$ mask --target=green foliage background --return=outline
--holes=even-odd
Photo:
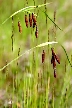
[[[38,108],[39,105],[39,108],[53,108],[51,107],[59,108],[57,107],[64,108],[70,108],[71,105],[72,107],[72,69],[69,64],[65,53],[61,46],[58,44],[54,44],[56,45],[50,45],[49,48],[49,53],[48,51],[48,47],[38,48],[30,52],[31,53],[27,53],[18,60],[14,62],[2,71],[0,73],[0,86],[1,90],[5,91],[4,98],[0,99],[0,103],[3,108],[3,105],[7,106],[8,104],[9,99],[13,101],[14,101],[13,108],[14,108],[16,103],[17,104],[19,100],[22,108],[24,103],[25,107],[26,108]],[[54,24],[48,19],[47,22],[47,27],[46,24],[46,19],[45,14],[40,11],[45,11],[45,7],[42,7],[39,10],[38,19],[37,17],[38,31],[38,35],[39,33],[38,39],[35,38],[33,29],[29,27],[30,28],[26,28],[25,24],[24,19],[25,12],[22,12],[14,16],[14,47],[13,45],[14,50],[12,53],[12,42],[11,38],[12,32],[12,19],[9,19],[6,23],[2,25],[2,22],[6,19],[12,14],[20,9],[34,4],[33,0],[28,0],[28,4],[26,4],[26,1],[20,0],[0,0],[0,50],[0,68],[1,68],[9,62],[18,56],[18,51],[20,47],[20,54],[24,53],[26,51],[31,48],[35,47],[37,45],[48,41],[48,30],[50,31],[49,40],[50,41],[54,41],[55,39],[55,34],[53,31]],[[72,1],[70,0],[48,0],[45,2],[52,2],[52,3],[46,6],[47,8],[47,13],[52,20],[53,20],[54,14],[54,10],[56,10],[56,24],[64,31],[62,31],[57,28],[56,29],[56,41],[63,45],[65,48],[69,58],[71,61],[71,57],[72,51],[71,52],[72,44],[72,38],[71,34],[72,28]],[[56,67],[57,75],[56,80],[53,76],[53,71],[52,66],[50,62],[51,56],[51,47],[55,47],[55,51],[59,56],[61,62],[59,66],[58,63]],[[43,65],[41,62],[41,57],[43,48],[45,50],[46,56],[46,57],[44,65],[44,71],[43,69]],[[22,34],[19,33],[18,28],[18,21],[20,20],[22,28]],[[45,0],[35,0],[35,5],[43,4]],[[41,82],[41,77],[39,80],[38,77],[38,72],[40,75],[42,71],[42,83],[43,85],[42,90],[40,86]],[[27,97],[28,104],[25,105],[26,97],[26,92],[30,92],[28,94],[29,97]],[[41,90],[37,93],[36,85],[39,84],[39,90]],[[34,10],[34,9],[30,12],[35,12],[37,15],[38,9]],[[43,104],[45,99],[46,99],[44,107]],[[28,76],[29,74],[33,76],[32,77]],[[19,64],[17,67],[17,62],[19,62]],[[33,56],[33,51],[34,51],[34,59]],[[66,96],[65,98],[65,94],[66,92]],[[6,105],[6,101],[7,99],[7,103]],[[34,61],[35,58],[35,63]],[[49,88],[48,86],[49,83]],[[67,88],[67,93],[66,91]],[[24,100],[23,98],[24,95]]]

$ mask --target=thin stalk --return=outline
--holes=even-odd
[[[48,84],[47,82],[48,85],[46,87],[46,108],[50,107],[49,106],[49,94],[50,82],[50,75],[48,78]]]
[[[11,35],[12,43],[12,53],[13,51],[13,43],[14,31],[14,27],[13,16],[12,17],[12,37]]]
[[[54,84],[53,82],[53,87],[52,96],[53,102],[52,103],[52,107],[54,108]]]
[[[46,5],[45,6],[45,12],[47,15],[47,9]],[[46,28],[47,26],[47,16],[46,17]],[[47,4],[46,3],[46,0],[44,0],[44,4]]]

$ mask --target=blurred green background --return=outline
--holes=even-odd
[[[53,85],[54,87],[55,92],[54,97],[55,95],[54,104],[54,108],[58,108],[60,104],[61,101],[62,106],[60,106],[60,108],[70,108],[72,105],[72,69],[70,66],[65,53],[61,46],[58,44],[55,45],[51,45],[49,48],[49,54],[48,52],[48,48],[47,46],[42,48],[35,49],[29,53],[28,52],[20,58],[14,62],[12,63],[6,68],[0,72],[0,86],[1,90],[0,95],[0,103],[3,108],[3,105],[7,106],[10,98],[10,101],[14,94],[14,99],[11,100],[15,102],[13,103],[17,103],[17,99],[23,102],[22,95],[24,92],[22,91],[31,90],[31,97],[33,102],[33,100],[35,95],[33,95],[36,83],[41,84],[41,78],[39,82],[38,83],[37,74],[41,72],[42,72],[43,84],[43,90],[45,91],[40,90],[42,97],[38,94],[37,102],[40,98],[41,106],[40,105],[39,108],[44,108],[42,105],[43,103],[45,97],[45,93],[47,89],[47,84],[48,78],[50,78],[49,93],[49,98],[48,103],[49,101],[49,107],[47,108],[53,108],[52,103],[53,99],[52,97]],[[38,13],[37,21],[38,31],[38,36],[37,40],[34,34],[34,30],[30,27],[26,28],[24,16],[25,12],[18,13],[18,14],[13,17],[14,18],[13,22],[14,26],[13,48],[13,53],[12,50],[12,38],[11,40],[12,32],[12,21],[11,17],[6,23],[2,24],[4,20],[5,20],[11,15],[15,12],[27,6],[32,6],[34,5],[34,1],[32,0],[28,0],[28,5],[26,0],[0,0],[0,48],[0,69],[4,66],[9,62],[18,56],[18,52],[20,47],[20,54],[21,54],[37,45],[48,41],[48,29],[49,31],[49,41],[55,41],[55,35],[56,37],[56,41],[63,45],[66,50],[67,53],[70,60],[71,60],[72,48],[72,32],[71,34],[72,28],[72,0],[47,0],[45,1],[51,3],[47,5],[47,13],[49,17],[53,20],[54,20],[54,11],[56,11],[56,19],[55,23],[64,31],[59,30],[56,26],[55,32],[56,30],[56,35],[53,31],[54,25],[48,18],[47,21],[47,27],[46,24],[46,17],[44,13],[41,11],[45,11],[45,6],[40,8],[31,10],[31,12],[35,12],[36,15]],[[59,57],[61,62],[59,66],[57,63],[56,69],[57,73],[57,77],[56,80],[53,76],[53,68],[50,62],[51,58],[51,47],[54,47],[56,52]],[[41,62],[41,57],[43,48],[45,50],[46,56],[44,67],[44,71],[43,69],[43,65]],[[44,0],[35,0],[35,5],[40,5],[44,3]],[[22,33],[19,33],[18,26],[18,21],[20,20],[22,28]],[[62,100],[64,99],[64,95],[66,92],[66,87],[67,89],[67,97],[66,101]],[[37,108],[38,103],[35,104],[37,105],[30,107]],[[30,103],[24,108],[29,108]],[[33,51],[34,51],[34,57],[33,55]],[[17,66],[17,62],[19,63]],[[35,63],[34,61],[35,58]],[[30,90],[29,88],[30,85]],[[46,90],[45,88],[46,85]],[[16,86],[16,91],[15,89]]]

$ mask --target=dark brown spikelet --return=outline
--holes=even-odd
[[[51,65],[53,63],[53,59],[51,57]]]
[[[56,61],[60,64],[60,60],[58,56],[56,54],[55,57]]]
[[[36,28],[35,35],[37,39],[38,37],[38,29],[36,24]]]
[[[44,63],[45,59],[45,53],[43,49],[42,58],[42,63]]]
[[[53,70],[56,66],[55,56],[52,55],[51,64],[53,64]]]
[[[56,9],[54,12],[54,21],[55,23],[56,15]]]
[[[36,21],[37,23],[36,18],[33,12],[32,14],[32,19],[34,24],[36,25]]]
[[[25,20],[26,26],[28,29],[28,19],[26,13],[25,15]]]
[[[56,68],[56,63],[54,50],[55,49],[51,48],[52,53],[51,64],[53,64],[53,69]]]
[[[18,21],[18,26],[21,26],[20,21]]]
[[[33,28],[35,28],[35,24],[36,25],[33,21]]]
[[[33,21],[35,24],[36,26],[36,17],[34,15]]]
[[[54,68],[54,76],[56,79],[56,68]]]
[[[58,63],[60,64],[60,60],[56,54],[55,53],[53,48],[51,48],[52,52],[52,54],[55,58]]]
[[[23,27],[19,26],[19,32],[22,33],[22,28]]]
[[[29,15],[29,19],[30,27],[32,27],[32,17],[30,13]]]
[[[57,62],[53,61],[53,70],[56,66],[56,63]]]
[[[54,48],[51,48],[52,54],[54,57],[55,55]]]
[[[32,12],[32,20],[34,18],[34,14]]]
[[[25,13],[25,24],[28,20],[27,15]]]
[[[18,21],[19,32],[22,33],[22,29],[20,21]]]

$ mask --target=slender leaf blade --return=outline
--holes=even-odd
[[[14,16],[19,13],[23,11],[29,11],[35,8],[39,8],[49,4],[51,3],[46,3],[41,5],[35,6],[29,6],[21,9],[15,12],[9,17],[4,21],[3,21],[2,25],[3,24],[9,20],[12,16]]]

